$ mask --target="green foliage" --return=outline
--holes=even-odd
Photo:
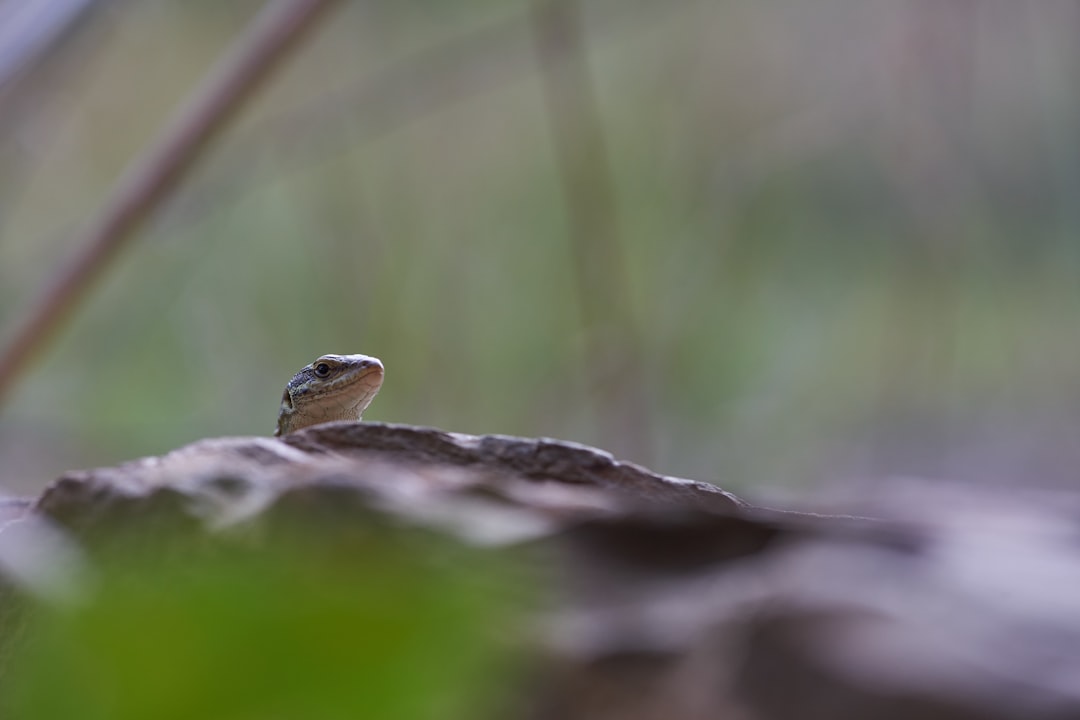
[[[504,635],[510,623],[512,604],[499,589],[499,564],[490,554],[466,550],[444,540],[400,532],[372,532],[319,543],[298,534],[260,549],[169,552],[167,561],[151,552],[103,562],[98,590],[87,603],[68,609],[39,607],[4,682],[5,716],[27,720],[179,720],[350,719],[421,720],[484,717],[512,678]]]

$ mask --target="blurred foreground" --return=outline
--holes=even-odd
[[[1080,717],[1080,576],[1075,539],[1080,500],[1013,490],[979,496],[970,488],[898,482],[879,503],[850,499],[844,515],[815,515],[754,507],[707,484],[659,476],[586,447],[543,440],[451,435],[409,426],[340,423],[307,428],[282,439],[208,440],[149,462],[68,475],[0,531],[4,600],[0,607],[0,709],[19,720],[160,718],[451,719],[511,717],[535,720],[1045,720]],[[47,528],[68,543],[67,561],[29,538]],[[74,568],[65,593],[39,580]]]

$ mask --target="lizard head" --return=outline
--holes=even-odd
[[[284,390],[275,435],[280,436],[314,424],[338,420],[360,420],[362,414],[380,388],[384,377],[384,367],[379,359],[364,355],[330,355],[321,356],[294,375]]]

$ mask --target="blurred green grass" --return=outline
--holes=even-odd
[[[323,352],[366,352],[384,359],[388,379],[365,419],[437,425],[455,431],[548,435],[599,444],[665,472],[719,482],[734,489],[818,485],[832,478],[900,472],[1071,482],[1080,359],[1076,139],[1080,120],[1078,14],[1074,9],[836,0],[805,7],[799,3],[586,3],[589,57],[610,157],[630,296],[622,311],[639,331],[635,345],[611,349],[641,366],[648,443],[619,443],[620,408],[596,407],[586,370],[590,360],[573,274],[574,255],[543,100],[522,5],[405,3],[344,8],[263,97],[138,246],[121,262],[0,414],[4,483],[28,489],[73,466],[111,463],[216,434],[269,434],[284,381],[299,367]],[[37,131],[0,138],[0,152],[31,169],[0,186],[19,189],[0,196],[0,325],[7,328],[66,248],[70,228],[82,220],[246,17],[239,7],[127,4],[106,35],[35,116]],[[426,51],[501,21],[521,42],[474,48],[478,68],[508,68],[503,79],[434,103],[418,117],[379,116],[393,102],[310,113],[324,98],[370,82]],[[308,122],[279,133],[274,121],[304,107]],[[432,90],[405,85],[398,98],[423,97]]]
[[[507,571],[497,554],[472,550],[420,533],[365,527],[363,517],[352,516],[353,528],[341,533],[308,523],[305,531],[274,535],[259,544],[164,538],[161,533],[128,536],[136,546],[125,551],[118,543],[96,557],[96,582],[85,600],[73,605],[34,604],[29,625],[19,636],[0,695],[4,716],[38,720],[79,717],[88,720],[152,718],[307,718],[329,720],[361,717],[385,720],[483,718],[510,700],[518,666],[511,638],[521,599],[529,594],[519,569],[516,592],[506,592]]]

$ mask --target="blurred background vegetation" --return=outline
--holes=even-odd
[[[215,435],[270,434],[283,385],[295,370],[325,352],[374,354],[387,364],[386,384],[364,419],[440,426],[451,431],[553,436],[601,445],[626,458],[750,495],[902,473],[1061,486],[1073,482],[1080,453],[1080,241],[1080,7],[1070,3],[858,0],[743,2],[591,0],[580,5],[584,64],[544,32],[542,2],[345,3],[310,37],[121,259],[0,409],[0,483],[17,491],[34,489],[71,467],[110,464]],[[259,6],[255,3],[162,2],[98,2],[49,60],[0,101],[0,339],[72,250],[73,234]]]

